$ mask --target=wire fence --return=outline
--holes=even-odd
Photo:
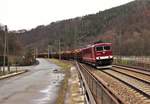
[[[113,61],[114,64],[125,65],[139,67],[146,69],[149,69],[150,71],[150,56],[139,56],[141,57],[133,56],[115,56],[114,59],[114,63]]]

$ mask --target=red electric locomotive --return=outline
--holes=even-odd
[[[61,59],[70,60],[74,60],[74,59],[79,61],[82,62],[88,63],[93,65],[97,67],[104,68],[110,67],[113,61],[112,50],[112,44],[110,43],[98,43],[90,45],[85,48],[78,49],[70,51],[65,51],[60,53],[61,57]],[[59,54],[57,53],[53,54],[50,55],[54,58],[59,58]]]
[[[89,45],[88,47],[81,49],[82,59],[83,62],[89,63],[95,66],[106,66],[111,65],[113,60],[112,51],[112,44],[110,43],[95,43],[97,44]]]

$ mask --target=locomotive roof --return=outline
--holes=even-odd
[[[86,47],[79,49],[82,50],[87,49],[92,47],[99,46],[108,45],[112,45],[112,43],[97,43],[95,44],[91,44]]]
[[[105,45],[112,45],[112,43],[97,43],[93,45],[95,46],[99,46],[100,44],[100,46]]]

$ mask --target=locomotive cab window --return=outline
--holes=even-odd
[[[96,49],[96,51],[103,51],[103,47],[101,46],[97,46]]]
[[[111,50],[111,47],[109,46],[104,46],[104,50]]]

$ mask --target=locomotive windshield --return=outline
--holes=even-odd
[[[110,50],[110,46],[104,46],[104,50]]]
[[[96,49],[96,51],[100,51],[109,50],[112,48],[109,46],[97,46]]]
[[[97,46],[96,49],[96,51],[103,51],[103,46]]]

